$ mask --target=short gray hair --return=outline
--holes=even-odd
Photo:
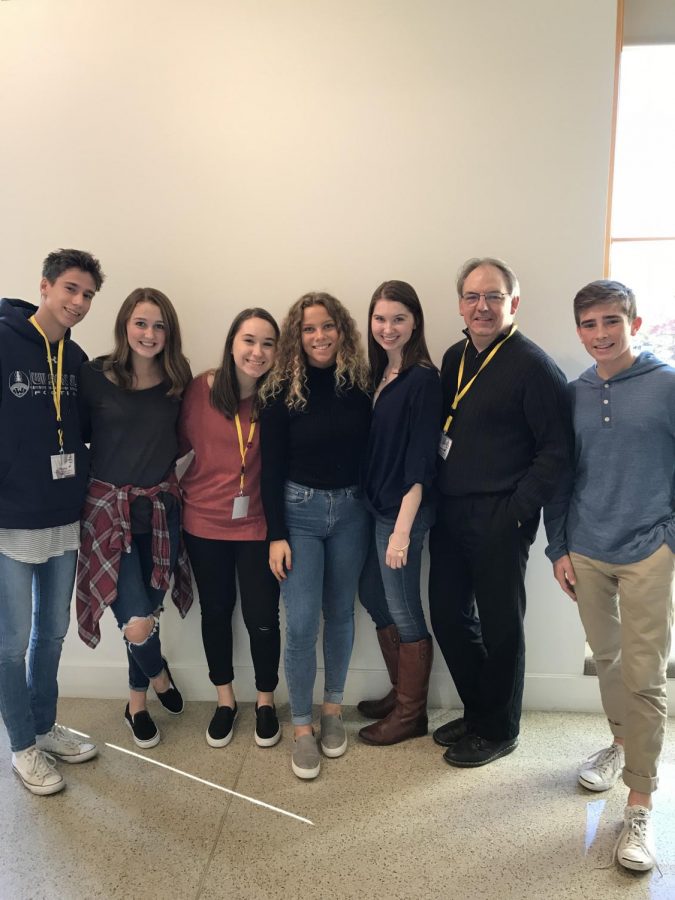
[[[478,258],[474,257],[466,261],[461,267],[457,275],[456,284],[458,297],[462,297],[463,291],[464,283],[469,274],[476,269],[482,266],[491,266],[499,270],[505,278],[507,285],[509,294],[519,296],[520,289],[518,279],[515,273],[508,264],[499,258],[487,257]]]

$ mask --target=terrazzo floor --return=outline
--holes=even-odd
[[[82,900],[135,897],[150,900],[237,898],[444,898],[448,900],[545,900],[557,898],[667,898],[675,900],[675,752],[672,737],[666,746],[655,816],[661,873],[632,874],[611,863],[612,848],[620,827],[626,792],[621,784],[606,794],[590,794],[575,784],[576,763],[609,741],[602,716],[549,713],[525,713],[519,749],[511,755],[479,770],[457,770],[446,765],[430,736],[389,748],[374,748],[359,743],[355,734],[364,721],[352,707],[344,712],[351,739],[348,754],[337,760],[323,760],[321,775],[313,782],[300,782],[289,769],[291,734],[287,707],[280,709],[285,735],[276,748],[260,749],[253,742],[253,704],[242,704],[233,742],[225,749],[210,749],[203,738],[213,704],[191,701],[180,719],[151,707],[164,740],[155,749],[138,752],[122,717],[124,704],[119,701],[61,699],[58,721],[94,737],[102,748],[97,760],[75,766],[61,765],[69,786],[59,795],[38,798],[27,792],[12,772],[6,734],[0,738],[0,899],[8,900]],[[447,710],[432,710],[432,728],[450,718]]]

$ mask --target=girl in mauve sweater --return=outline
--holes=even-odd
[[[273,317],[262,308],[246,309],[236,316],[227,334],[221,366],[195,378],[184,397],[179,426],[181,452],[194,451],[194,456],[181,481],[184,509],[184,538],[198,589],[202,615],[202,635],[211,681],[217,689],[217,706],[206,732],[206,742],[217,749],[230,743],[238,710],[234,692],[232,616],[236,600],[236,574],[239,584],[243,617],[248,632],[257,688],[255,739],[257,746],[272,747],[282,736],[274,704],[274,691],[277,685],[280,650],[279,619],[279,586],[268,565],[267,528],[260,493],[260,434],[258,419],[258,392],[275,359],[279,329]]]

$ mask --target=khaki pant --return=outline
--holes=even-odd
[[[576,575],[576,594],[579,611],[596,663],[603,707],[614,735],[625,740],[625,756],[624,781],[629,788],[647,794],[657,789],[657,766],[664,739],[667,714],[666,672],[671,643],[673,616],[673,580],[675,568],[675,554],[665,543],[651,556],[639,562],[625,565],[604,563],[576,553],[570,554]]]

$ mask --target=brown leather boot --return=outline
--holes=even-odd
[[[398,675],[399,637],[397,627],[393,624],[384,628],[375,630],[390,679],[393,687],[385,697],[377,700],[363,700],[357,704],[358,711],[367,718],[374,719],[381,719],[385,717],[393,710],[396,700],[396,688]]]
[[[394,744],[413,737],[422,736],[427,733],[428,722],[426,708],[429,679],[433,655],[431,639],[427,638],[416,642],[399,644],[399,665],[395,707],[387,717],[361,729],[358,736],[365,742],[374,745],[387,745]]]

